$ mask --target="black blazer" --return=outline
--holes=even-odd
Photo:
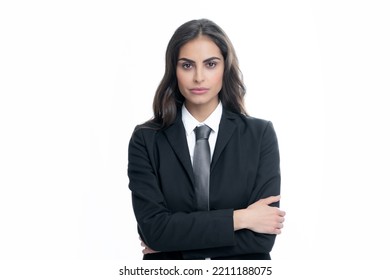
[[[275,240],[275,235],[257,233],[244,229],[235,232],[233,228],[233,210],[245,208],[259,199],[280,194],[280,175],[278,142],[271,122],[241,115],[223,110],[216,144],[211,164],[210,179],[210,211],[199,211],[195,210],[194,185],[194,177],[184,128],[179,111],[176,121],[171,126],[160,130],[143,125],[136,127],[130,140],[129,149],[128,175],[130,180],[129,187],[132,192],[132,201],[140,236],[150,248],[166,253],[154,255],[145,255],[145,258],[169,259],[174,258],[195,259],[208,257],[226,259],[268,259]],[[277,202],[274,206],[280,206]]]

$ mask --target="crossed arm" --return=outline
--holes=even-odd
[[[236,210],[233,213],[233,219],[234,231],[244,229],[248,229],[253,231],[257,233],[274,234],[281,234],[281,229],[283,228],[284,218],[286,213],[278,208],[270,206],[270,204],[280,201],[280,195],[278,196],[271,196],[264,199],[261,199],[244,209]],[[142,250],[143,254],[149,254],[159,252],[148,247],[141,239],[141,246],[145,248]]]

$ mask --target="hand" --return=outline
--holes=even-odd
[[[280,234],[283,227],[284,217],[286,213],[278,208],[269,206],[271,204],[279,201],[281,196],[271,196],[264,199],[260,199],[260,200],[250,205],[245,209],[238,210],[234,211],[234,229],[237,230],[241,229],[246,228],[253,231],[258,233],[275,234]]]
[[[140,237],[139,238],[141,241],[141,246],[145,248],[142,251],[143,254],[149,254],[158,253],[158,251],[155,251],[147,246]]]

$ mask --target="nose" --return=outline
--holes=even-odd
[[[194,82],[199,83],[203,82],[204,80],[204,76],[203,69],[200,68],[202,67],[197,67],[194,74]]]

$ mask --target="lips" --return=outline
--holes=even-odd
[[[192,93],[198,95],[204,94],[208,92],[209,90],[208,88],[198,87],[196,88],[191,88],[190,91]]]

